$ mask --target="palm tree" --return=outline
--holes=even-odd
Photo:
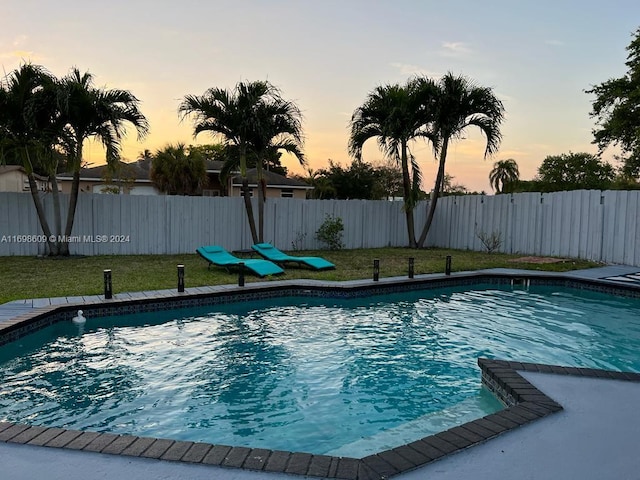
[[[279,149],[289,149],[284,145],[278,145],[281,134],[286,138],[285,142],[299,149],[301,138],[299,110],[276,114],[279,110],[274,107],[286,102],[281,99],[279,90],[267,81],[239,82],[232,91],[212,87],[201,96],[186,95],[178,110],[183,116],[194,115],[194,135],[207,131],[215,137],[220,137],[227,145],[236,146],[238,154],[237,158],[243,183],[242,188],[246,211],[253,242],[259,243],[248,184],[247,169],[247,160],[250,155],[261,155],[260,166],[266,150],[274,148],[277,144]],[[281,120],[274,120],[274,114],[279,119],[285,119],[297,128],[297,133],[292,133],[282,126]]]
[[[26,171],[33,201],[42,230],[46,237],[50,254],[55,255],[59,252],[57,241],[52,239],[52,232],[45,215],[35,178],[36,172],[47,174],[53,186],[56,238],[61,236],[61,224],[56,177],[59,155],[54,149],[61,129],[56,101],[56,79],[41,66],[24,64],[0,82],[0,161],[21,165]]]
[[[376,137],[380,148],[388,158],[400,164],[402,172],[402,185],[409,246],[414,249],[416,245],[413,211],[417,202],[421,180],[420,169],[408,146],[410,142],[419,138],[429,138],[429,132],[424,128],[430,118],[430,110],[428,106],[432,101],[435,90],[435,83],[423,78],[409,80],[406,85],[395,84],[377,87],[368,96],[363,105],[355,110],[350,123],[351,130],[349,142],[349,150],[351,155],[360,161],[363,146],[367,140]]]
[[[198,150],[187,149],[183,143],[175,145],[168,145],[164,148],[159,150],[152,157],[152,164],[150,173],[151,179],[158,187],[162,191],[171,195],[194,195],[202,189],[207,179],[206,166],[204,158]]]
[[[129,91],[117,89],[108,90],[97,88],[93,85],[93,76],[88,72],[82,74],[76,67],[61,80],[59,103],[61,112],[65,125],[65,149],[67,154],[69,167],[73,173],[72,185],[65,232],[65,238],[70,237],[72,231],[79,191],[80,170],[82,166],[84,142],[90,138],[99,140],[105,148],[107,164],[111,164],[119,160],[121,145],[128,124],[132,125],[137,131],[139,141],[148,133],[148,121],[139,109],[139,100]],[[63,242],[61,254],[69,255],[68,243]]]
[[[454,140],[461,139],[466,128],[470,126],[476,126],[482,131],[486,138],[485,158],[497,152],[501,139],[500,126],[504,117],[504,106],[490,88],[476,86],[471,80],[463,76],[455,76],[451,73],[448,73],[437,82],[437,91],[434,102],[428,106],[433,117],[428,127],[435,154],[439,156],[439,164],[435,184],[432,192],[425,224],[417,244],[420,249],[423,245],[432,223],[438,199],[441,191],[445,173],[445,167],[449,144]]]
[[[514,159],[508,159],[495,162],[489,176],[490,183],[496,194],[503,193],[513,184],[519,180],[519,171],[517,163]]]
[[[262,243],[264,239],[264,204],[266,193],[266,182],[262,168],[269,158],[277,157],[278,153],[282,150],[294,155],[303,167],[305,163],[305,158],[302,149],[303,140],[302,131],[302,114],[295,103],[283,100],[280,96],[279,91],[273,90],[273,97],[267,102],[261,103],[255,111],[256,119],[255,128],[249,139],[251,152],[255,156],[258,185],[258,243]]]

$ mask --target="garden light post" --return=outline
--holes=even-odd
[[[185,272],[183,263],[176,266],[178,267],[177,268],[178,283],[177,288],[179,293],[183,293],[185,290],[185,284],[184,280]]]
[[[245,265],[244,262],[240,262],[239,265],[238,285],[238,286],[243,287],[245,284],[245,278],[244,269]]]
[[[104,298],[107,299],[112,299],[112,273],[110,269],[106,269],[103,271],[104,281]]]
[[[452,257],[448,255],[447,257],[446,255],[445,271],[445,275],[450,275],[451,273],[451,263]]]
[[[414,258],[412,257],[410,257],[408,261],[408,278],[413,279],[414,277]]]
[[[379,279],[379,272],[380,270],[379,265],[379,261],[378,259],[374,259],[373,264],[373,281],[376,281],[376,283]]]

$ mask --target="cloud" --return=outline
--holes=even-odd
[[[12,58],[25,59],[33,57],[33,51],[23,50],[14,50],[8,52],[0,53],[0,57],[5,58]]]
[[[550,40],[546,40],[543,42],[547,45],[554,46],[564,46],[565,44],[564,42],[557,40],[551,39]]]
[[[12,44],[14,47],[18,47],[25,44],[27,41],[28,37],[25,35],[20,35],[16,37],[15,37],[12,43]]]
[[[414,75],[423,75],[431,77],[436,77],[440,75],[425,69],[416,65],[397,62],[394,62],[389,65],[398,70],[400,74],[405,76]]]
[[[6,47],[6,50],[2,49],[0,51],[0,60],[17,61],[34,61],[36,56],[34,52],[25,48],[28,38],[26,35],[19,35],[12,40],[10,44],[2,45],[2,47]]]
[[[466,43],[462,42],[443,42],[441,46],[442,48],[440,52],[441,56],[452,57],[458,57],[465,56],[471,53],[472,51]]]

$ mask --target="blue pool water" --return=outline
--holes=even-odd
[[[411,441],[500,409],[500,405],[481,385],[477,357],[484,357],[640,372],[640,300],[542,286],[525,291],[482,286],[471,289],[453,288],[344,300],[310,298],[288,298],[118,317],[90,318],[84,328],[65,321],[0,348],[0,420],[214,443],[339,455],[360,456]]]

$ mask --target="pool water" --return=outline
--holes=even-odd
[[[406,443],[501,409],[499,402],[482,387],[477,357],[484,357],[640,372],[640,300],[540,286],[525,290],[502,289],[486,285],[471,289],[453,288],[344,300],[295,297],[117,317],[89,318],[85,327],[64,321],[0,348],[0,420],[41,425],[232,445],[358,457]]]

